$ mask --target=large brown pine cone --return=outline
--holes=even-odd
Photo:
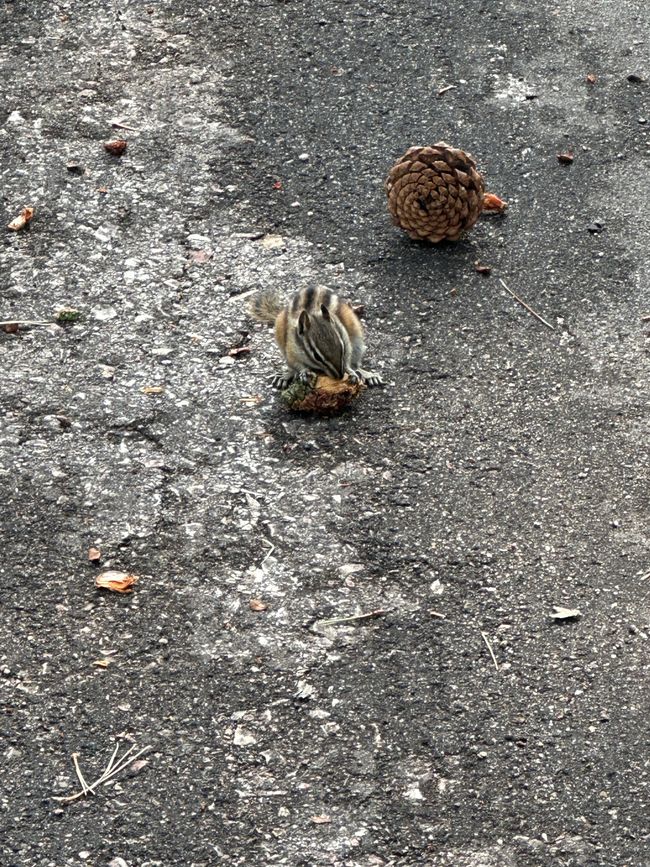
[[[433,146],[409,148],[390,170],[385,186],[388,197],[388,206],[394,222],[406,231],[412,238],[436,243],[442,240],[456,240],[477,221],[483,207],[484,182],[471,155],[440,142]]]

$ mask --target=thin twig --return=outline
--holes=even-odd
[[[100,785],[106,782],[135,761],[141,755],[152,748],[147,746],[130,756],[135,746],[131,746],[118,762],[113,766],[117,750],[115,749],[107,766],[99,778],[90,785],[86,784],[79,768],[78,770],[78,776],[82,785],[82,790],[70,796],[55,797],[52,799],[62,803],[70,803],[89,794],[95,794],[95,789]],[[73,754],[73,760],[78,769],[77,754]]]
[[[262,560],[259,568],[263,568],[267,560],[271,555],[275,549],[276,546],[268,540],[264,539],[263,541],[270,546],[269,550]]]
[[[438,96],[441,96],[448,91],[452,89],[456,89],[456,85],[448,85],[439,89],[437,93]]]
[[[506,285],[502,278],[498,279],[506,291],[520,304],[539,321],[551,330],[555,330],[555,327],[545,319],[530,306]]]
[[[499,670],[499,665],[489,640],[485,632],[481,631],[481,635],[488,649],[492,659],[495,667],[498,672]]]
[[[329,619],[320,621],[318,625],[325,626],[341,623],[349,622],[380,617],[388,613],[388,609],[379,609],[374,611],[362,614],[345,617]]]
[[[111,759],[111,762],[104,771],[101,778],[92,785],[94,786],[99,785],[106,780],[119,771],[122,767],[126,767],[130,761],[126,761],[135,748],[133,744],[118,761],[115,765],[112,765],[113,759]],[[133,759],[129,760],[133,762]],[[127,764],[124,764],[125,760]]]
[[[640,580],[642,581],[650,579],[650,571],[641,576]]]
[[[122,770],[133,763],[139,756],[148,751],[151,748],[147,746],[141,749],[127,760],[127,756],[134,747],[133,747],[123,756],[109,773],[105,771],[101,779],[94,784],[95,785],[105,784],[110,779],[111,779]]]
[[[258,290],[254,289],[246,292],[235,294],[226,299],[226,303],[231,303],[248,297],[256,293]]]
[[[267,791],[251,792],[238,792],[239,798],[260,797],[265,797],[284,796],[288,794],[288,792],[283,790],[265,790]]]
[[[94,793],[92,787],[88,787],[86,792],[82,791],[70,796],[65,796],[61,797],[57,796],[53,796],[53,800],[62,803],[71,803],[88,794],[89,791]]]
[[[116,756],[119,749],[119,741],[115,746],[113,753],[106,768],[105,774],[106,773],[110,772],[113,767],[114,762]]]
[[[428,613],[432,616],[441,619],[446,619],[446,615],[437,611],[431,609]]]
[[[0,327],[9,326],[28,326],[32,327],[39,326],[45,326],[49,325],[56,324],[53,320],[45,321],[17,320],[9,320],[0,322]]]
[[[116,120],[111,122],[111,127],[118,129],[125,129],[123,130],[138,132],[138,129],[124,124]]]
[[[650,315],[645,315],[641,316],[641,321],[644,322],[650,322]]]
[[[84,795],[88,795],[89,788],[84,778],[80,768],[78,760],[79,754],[77,753],[73,753],[72,758],[75,768],[76,773],[79,781],[82,787],[82,791]]]

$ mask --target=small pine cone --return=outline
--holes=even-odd
[[[412,147],[392,166],[385,184],[389,209],[395,224],[404,229],[411,238],[437,243],[443,240],[456,240],[477,221],[483,207],[484,183],[473,158],[463,151],[440,142],[431,147]]]

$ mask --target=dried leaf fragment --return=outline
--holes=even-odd
[[[16,334],[19,330],[19,322],[5,322],[0,326],[0,330],[6,333],[11,334]]]
[[[32,207],[26,206],[16,218],[9,223],[7,227],[9,230],[16,231],[23,229],[33,218],[35,214],[35,209]]]
[[[285,247],[285,240],[283,236],[274,234],[268,234],[261,238],[261,245],[266,249],[279,249]]]
[[[105,142],[104,145],[105,150],[112,155],[117,157],[121,157],[125,152],[127,148],[127,141],[119,139]]]
[[[133,587],[139,580],[138,576],[131,574],[113,570],[109,570],[97,576],[95,582],[97,588],[104,589],[119,593],[126,594],[133,592]]]
[[[591,85],[595,84],[598,80],[596,75],[592,73],[588,73],[586,77],[586,82]]]
[[[249,601],[249,607],[252,611],[259,612],[266,611],[269,605],[260,599],[254,598]]]
[[[330,824],[332,820],[330,816],[325,814],[319,815],[312,816],[310,821],[314,824]]]
[[[98,548],[94,547],[90,547],[88,551],[88,559],[92,562],[98,562],[101,558],[101,552]]]
[[[577,619],[582,616],[580,610],[568,608],[561,606],[553,606],[553,612],[549,615],[552,619],[559,620],[568,620]]]
[[[251,346],[238,346],[230,349],[228,355],[236,358],[240,356],[245,355],[251,352]]]
[[[566,165],[571,164],[574,160],[574,156],[573,152],[569,151],[568,152],[558,153],[557,155],[557,159],[560,164],[564,164]]]
[[[189,257],[195,262],[199,264],[204,264],[210,260],[213,256],[213,251],[204,249],[200,249],[196,250],[189,250]]]
[[[149,395],[155,395],[164,393],[166,387],[162,386],[146,386],[141,389],[144,394]]]
[[[105,669],[111,664],[113,660],[106,658],[100,658],[93,661],[92,665],[101,668]]]
[[[504,212],[508,207],[508,203],[495,194],[493,193],[485,193],[483,200],[483,210],[485,211]]]
[[[264,399],[262,395],[258,394],[252,394],[240,397],[240,401],[246,405],[251,407],[258,405],[263,402]]]
[[[491,266],[484,264],[477,260],[474,264],[474,268],[477,273],[487,276],[491,273]]]

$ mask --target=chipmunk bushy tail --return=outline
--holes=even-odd
[[[277,317],[286,306],[286,302],[277,290],[271,289],[259,291],[251,300],[249,306],[250,314],[257,320],[272,323],[274,323]]]

